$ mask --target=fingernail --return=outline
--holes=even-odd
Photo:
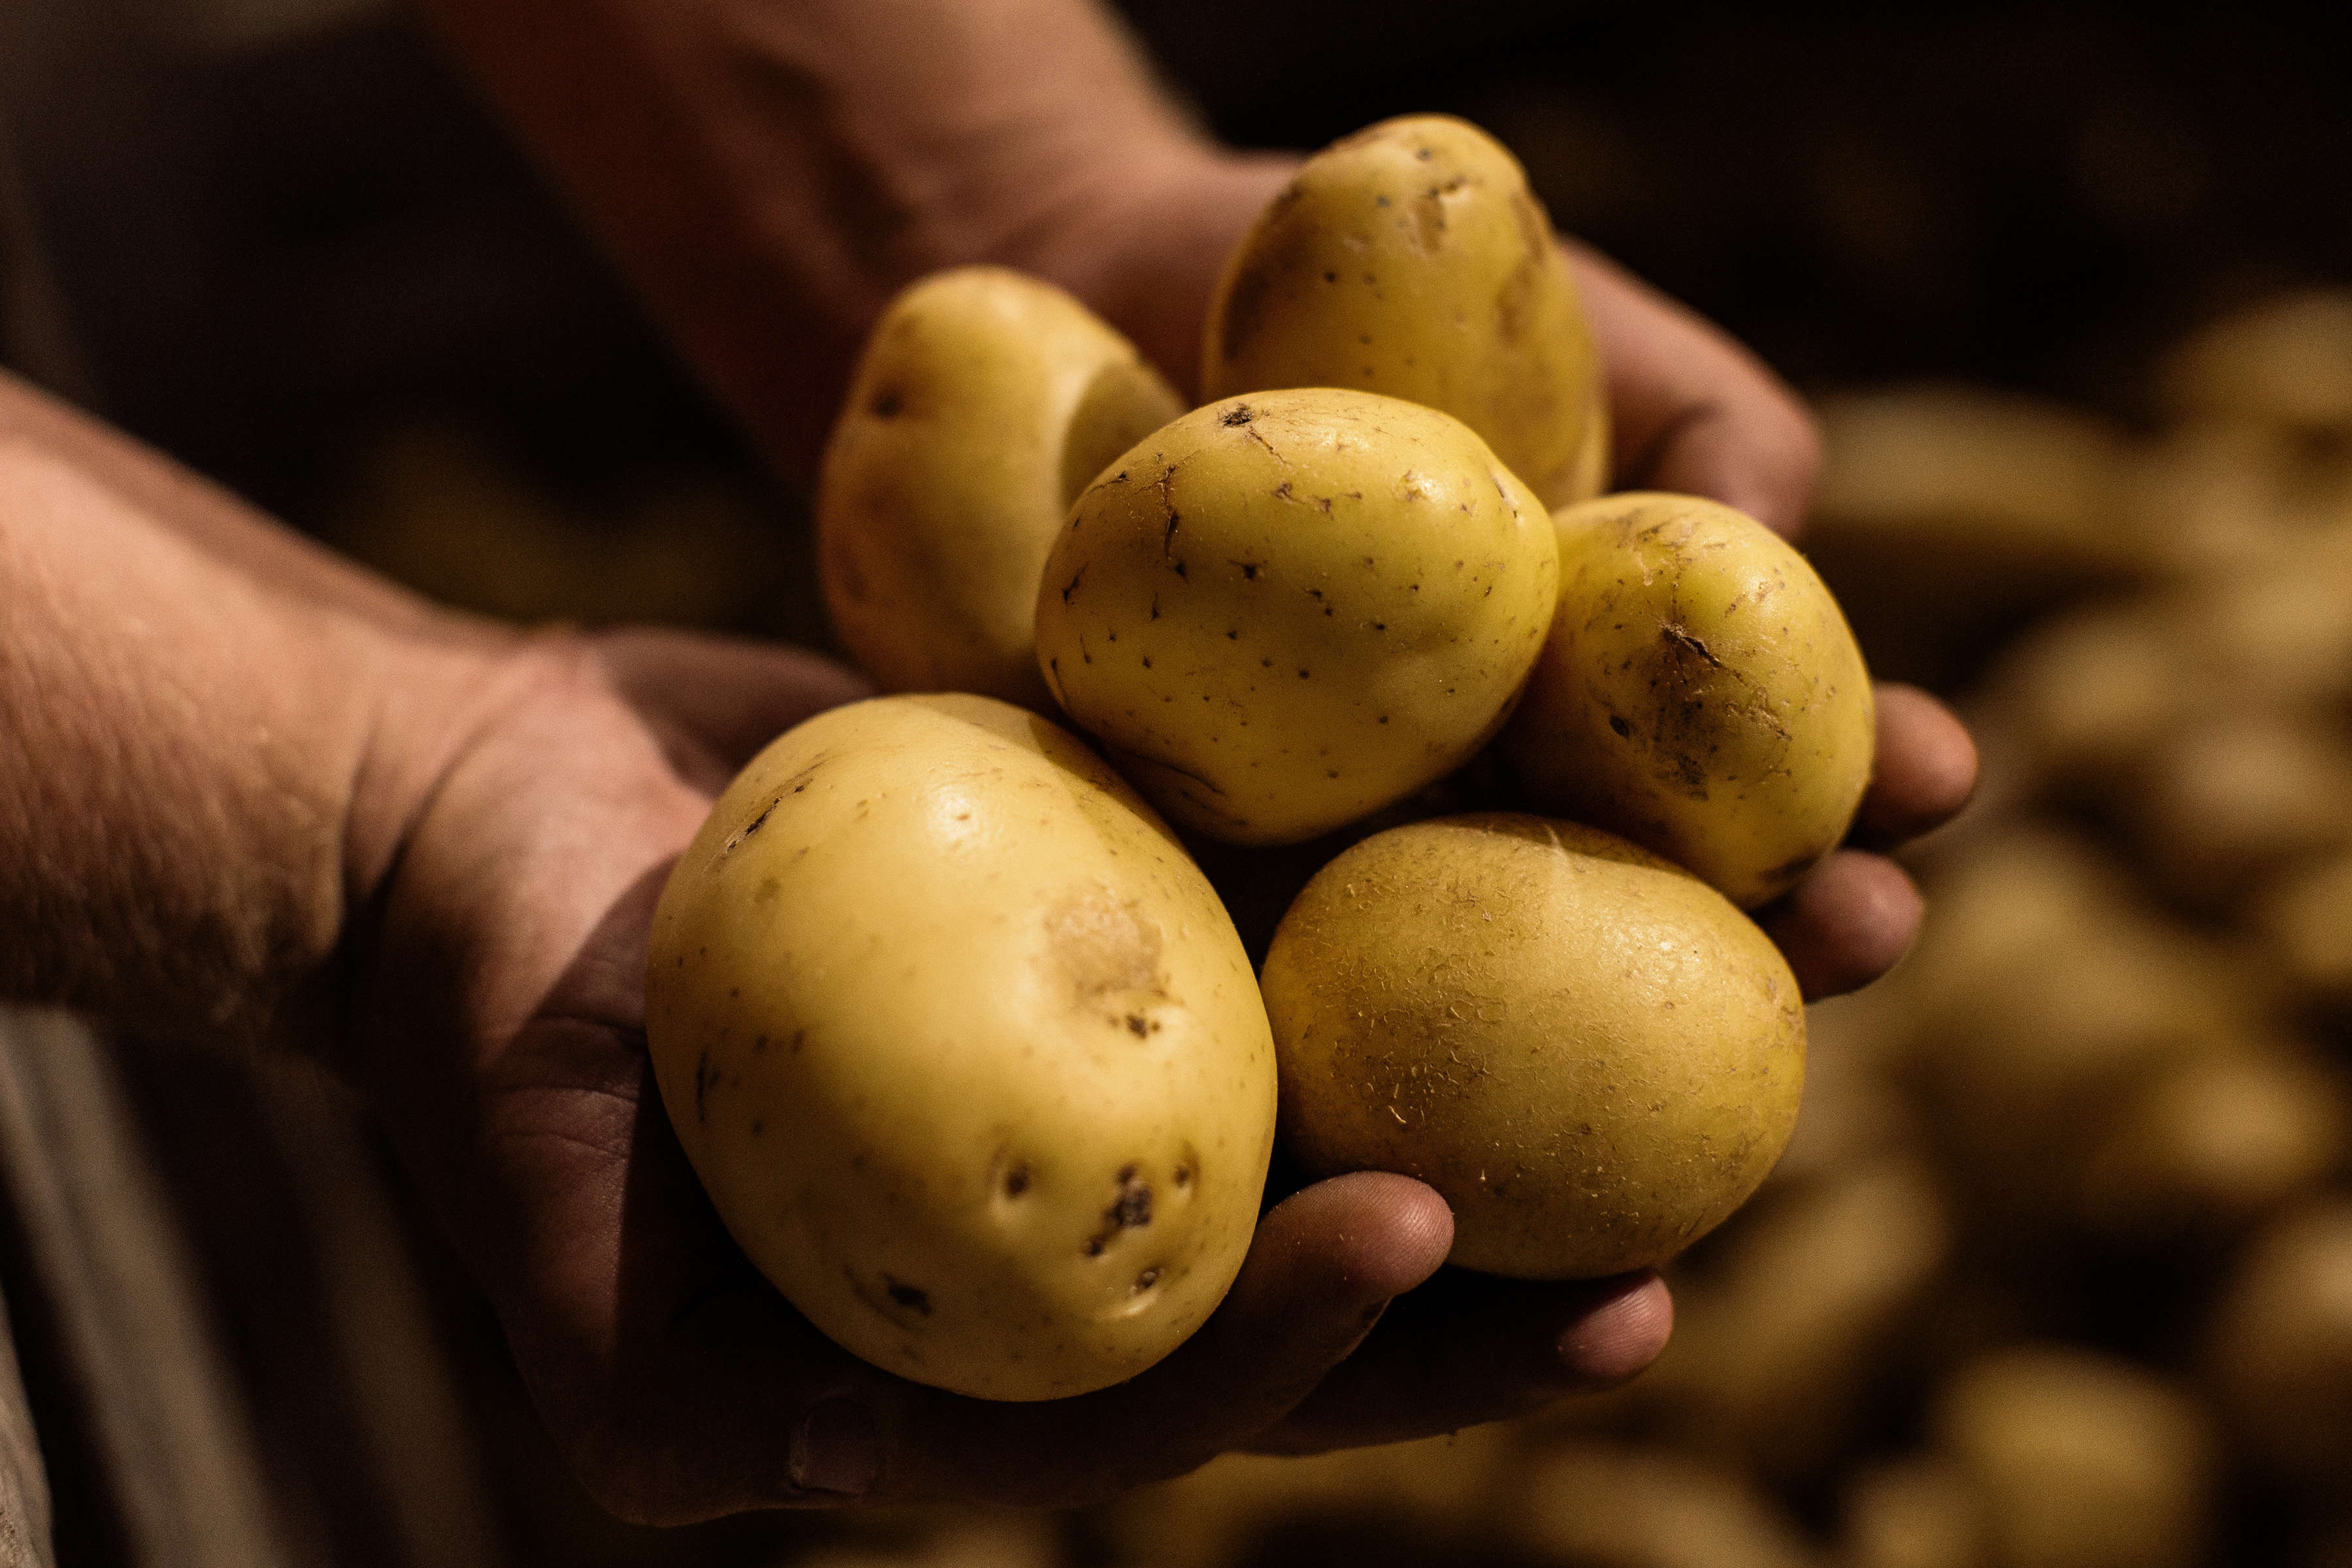
[[[796,1488],[856,1497],[870,1491],[879,1477],[880,1460],[878,1435],[873,1416],[863,1405],[845,1399],[829,1399],[814,1405],[803,1418],[791,1441],[788,1461],[790,1479]]]

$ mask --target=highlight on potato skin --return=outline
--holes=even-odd
[[[1727,1218],[1762,1183],[1793,1131],[1803,1079],[1806,1020],[1797,982],[1768,937],[1719,894],[1685,870],[1598,829],[1528,816],[1496,814],[1437,818],[1381,832],[1340,854],[1301,891],[1276,932],[1261,976],[1281,1069],[1280,1135],[1302,1167],[1320,1176],[1364,1168],[1399,1172],[1435,1186],[1455,1214],[1454,1264],[1529,1279],[1597,1278],[1662,1264]]]
[[[1230,255],[1212,302],[1202,349],[1202,395],[1207,402],[1272,388],[1333,385],[1377,392],[1442,410],[1466,423],[1552,508],[1594,496],[1607,486],[1610,443],[1602,368],[1575,281],[1541,205],[1511,153],[1477,127],[1446,115],[1393,118],[1340,140],[1308,160]]]
[[[1875,740],[1874,698],[1859,647],[1832,595],[1796,550],[1745,513],[1698,497],[1628,491],[1555,512],[1562,557],[1559,613],[1501,745],[1531,805],[1608,828],[1692,870],[1746,909],[1784,893],[1843,839],[1871,777]]]
[[[747,1256],[817,1328],[855,1354],[903,1377],[982,1398],[1031,1401],[1082,1394],[1139,1373],[1193,1332],[1222,1300],[1249,1248],[1272,1145],[1276,1092],[1271,1040],[1247,957],[1213,890],[1151,810],[1078,739],[1035,715],[985,697],[880,698],[819,714],[771,744],[731,784],[670,876],[652,924],[646,1000],[647,1044],[672,1125],[724,1222]]]

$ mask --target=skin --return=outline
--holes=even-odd
[[[642,1039],[645,936],[657,884],[730,771],[790,722],[861,690],[845,671],[793,651],[661,633],[526,635],[443,613],[329,556],[197,479],[10,380],[0,383],[0,995],[76,1004],[160,1034],[316,1049],[370,1097],[410,1175],[497,1311],[549,1427],[594,1495],[620,1515],[648,1522],[861,1497],[1069,1503],[1187,1468],[1228,1447],[1301,1451],[1453,1430],[1630,1377],[1664,1346],[1672,1308],[1655,1278],[1528,1287],[1438,1271],[1452,1222],[1433,1191],[1402,1178],[1364,1173],[1304,1187],[1270,1210],[1220,1312],[1166,1363],[1128,1384],[1054,1406],[985,1405],[897,1382],[830,1347],[749,1273],[693,1180],[653,1096]],[[1188,363],[1218,263],[1292,164],[1226,153],[1183,125],[1102,15],[1078,0],[435,0],[427,8],[751,436],[788,472],[806,472],[866,325],[915,272],[969,260],[1024,266],[1069,288],[1167,368]],[[1784,387],[1719,333],[1593,257],[1570,248],[1608,373],[1620,482],[1712,495],[1787,530],[1801,512],[1818,453],[1811,425]],[[1861,983],[1908,946],[1919,904],[1899,868],[1859,847],[1834,857],[1764,919],[1810,996]],[[1956,812],[1974,778],[1969,742],[1940,706],[1884,695],[1869,830],[1897,838]]]

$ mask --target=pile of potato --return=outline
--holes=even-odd
[[[685,1150],[746,1254],[836,1342],[903,1376],[985,1398],[1050,1399],[1121,1382],[1172,1351],[1220,1301],[1250,1244],[1276,1134],[1308,1175],[1392,1169],[1431,1183],[1454,1209],[1454,1263],[1523,1279],[1591,1279],[1660,1264],[1721,1223],[1761,1183],[1794,1127],[1806,1045],[1801,993],[1783,958],[1743,911],[1783,892],[1842,840],[1871,772],[1870,680],[1837,605],[1803,558],[1752,519],[1696,497],[1608,496],[1601,374],[1568,264],[1514,160],[1474,126],[1428,116],[1378,125],[1312,158],[1235,248],[1209,313],[1199,406],[1188,411],[1128,343],[1055,289],[991,268],[918,283],[877,326],[827,453],[817,507],[825,588],[845,641],[891,695],[819,716],[776,741],[731,784],[671,876],[652,927],[646,1026],[664,1099]],[[1226,902],[1271,885],[1296,893],[1256,970]],[[1292,845],[1321,868],[1285,884]]]
[[[2345,1073],[2352,1007],[2352,296],[2311,294],[2230,316],[2177,349],[2156,372],[2160,426],[2137,434],[2074,409],[1954,387],[1908,388],[1831,400],[1823,409],[1831,458],[1808,541],[1883,669],[1932,679],[1961,699],[1988,769],[1978,806],[1913,857],[1930,904],[1921,943],[1885,982],[1811,1010],[1812,1067],[1797,1134],[1758,1200],[1675,1267],[1678,1331],[1660,1363],[1622,1391],[1449,1440],[1305,1460],[1234,1458],[1070,1523],[1050,1539],[1119,1563],[1199,1565],[1311,1560],[1581,1564],[1987,1568],[2352,1564],[2352,1131]]]
[[[2352,295],[2283,299],[2217,322],[2158,366],[2160,425],[2136,434],[2077,410],[1959,388],[1898,389],[1827,403],[1830,464],[1809,538],[1883,668],[1931,679],[1962,700],[1988,765],[1979,805],[1913,857],[1931,904],[1919,948],[1876,987],[1811,1009],[1812,1062],[1798,1133],[1758,1199],[1674,1267],[1678,1330],[1662,1362],[1623,1390],[1456,1437],[1311,1458],[1226,1457],[1194,1475],[1070,1517],[914,1511],[871,1520],[872,1544],[827,1555],[845,1568],[974,1561],[1206,1568],[1304,1562],[1695,1568],[2081,1568],[2114,1564],[2352,1565],[2352,1200],[2344,1067],[2352,1034],[2352,801],[2336,764],[2352,736]]]

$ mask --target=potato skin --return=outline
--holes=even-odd
[[[1532,805],[1611,829],[1696,873],[1745,909],[1784,892],[1843,839],[1872,775],[1875,706],[1861,652],[1834,599],[1800,553],[1761,524],[1731,508],[1695,497],[1630,491],[1555,512],[1562,555],[1560,611],[1502,744]]]
[[[1430,1183],[1454,1210],[1454,1263],[1520,1279],[1592,1279],[1663,1263],[1728,1216],[1763,1180],[1792,1132],[1802,1081],[1806,1025],[1798,985],[1778,951],[1754,924],[1699,879],[1608,834],[1570,823],[1499,813],[1433,819],[1380,833],[1340,855],[1303,889],[1277,931],[1261,976],[1281,1067],[1281,1124],[1286,1145],[1311,1173],[1389,1169]]]
[[[1129,1378],[1162,1357],[1210,1315],[1237,1272],[1253,1234],[1272,1141],[1275,1088],[1270,1037],[1246,957],[1212,889],[1149,808],[1077,739],[1032,714],[983,697],[880,698],[813,718],[768,747],[730,785],[671,876],[652,925],[647,1034],[662,1095],[685,1149],[737,1242],[794,1306],[842,1346],[900,1376],[984,1398],[1030,1401],[1079,1394]]]
[[[1129,341],[1058,288],[1003,268],[967,267],[931,275],[901,292],[872,331],[823,458],[815,500],[822,583],[829,613],[845,645],[885,690],[969,690],[1050,712],[1050,700],[1038,679],[1031,637],[1038,573],[1074,495],[1121,451],[1182,412],[1183,404]]]
[[[1202,397],[1213,400],[1269,388],[1327,385],[1370,390],[1436,407],[1465,422],[1552,508],[1597,495],[1606,486],[1609,444],[1601,366],[1572,274],[1519,163],[1479,128],[1452,117],[1425,115],[1390,120],[1339,141],[1308,161],[1230,256],[1212,303],[1203,346]]]
[[[1556,602],[1557,543],[1539,502],[1464,425],[1436,411],[1370,394],[1318,387],[1258,394],[1198,408],[1130,450],[1080,497],[1049,558],[1037,599],[1037,651],[1049,685],[1073,720],[1113,747],[1122,771],[1167,815],[1207,836],[1247,845],[1296,842],[1363,816],[1461,765],[1498,729],[1540,646]]]

